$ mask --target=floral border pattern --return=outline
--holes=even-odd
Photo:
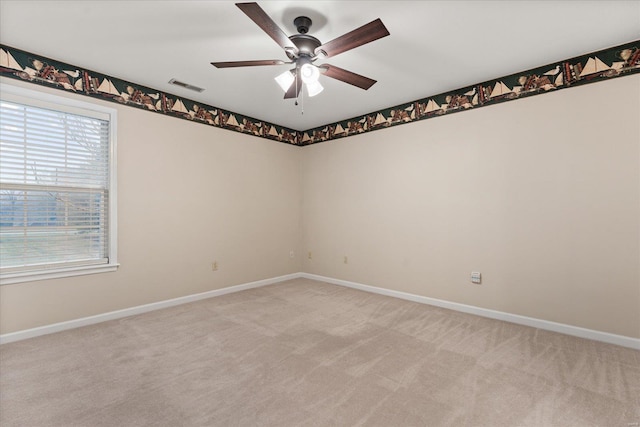
[[[291,129],[181,97],[116,78],[37,55],[0,44],[0,76],[5,76],[84,95],[162,114],[278,141],[295,145],[297,141],[297,132]]]
[[[298,144],[303,146],[385,128],[391,126],[402,124],[472,109],[585,84],[597,82],[640,72],[640,39],[633,42],[503,77],[453,91],[425,98],[320,127],[298,133]]]
[[[0,44],[0,76],[23,80],[166,115],[295,145],[304,146],[440,116],[572,87],[597,82],[640,72],[640,39],[629,43],[481,83],[471,86],[414,101],[305,131],[298,131],[181,97],[71,65]]]

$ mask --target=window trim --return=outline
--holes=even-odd
[[[0,82],[0,98],[10,101],[41,107],[56,108],[60,110],[78,114],[89,114],[107,117],[110,123],[109,130],[109,172],[108,231],[107,235],[108,243],[108,263],[102,264],[79,266],[70,266],[54,269],[4,273],[0,273],[0,285],[4,285],[41,280],[52,279],[116,271],[119,266],[117,258],[117,148],[116,140],[117,132],[117,109],[56,95],[46,93]]]

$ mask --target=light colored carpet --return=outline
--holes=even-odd
[[[297,280],[0,346],[0,426],[17,426],[485,426],[628,426],[640,422],[640,351],[624,348],[488,319],[304,279]]]

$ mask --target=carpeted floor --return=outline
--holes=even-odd
[[[304,279],[296,280],[0,346],[0,426],[15,426],[411,426],[626,426],[640,424],[640,351],[567,336]]]

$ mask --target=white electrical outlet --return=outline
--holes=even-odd
[[[471,282],[475,284],[481,284],[481,273],[479,272],[472,272],[471,275]]]
[[[310,250],[308,253],[308,259],[311,260],[312,258],[312,253]]]
[[[344,264],[348,264],[348,257],[346,256],[344,256]]]
[[[294,251],[290,251],[289,253],[289,257],[292,258],[294,258],[295,254]]]
[[[218,269],[218,265],[217,261],[213,261],[211,265],[212,269],[212,271],[217,271]]]

